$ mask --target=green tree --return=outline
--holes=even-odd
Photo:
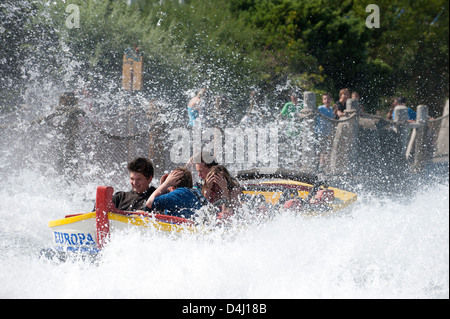
[[[206,83],[215,91],[229,95],[241,112],[247,107],[248,91],[251,86],[258,86],[268,94],[289,83],[307,90],[331,91],[337,99],[337,93],[343,86],[358,91],[364,99],[366,111],[375,112],[391,95],[406,95],[412,104],[428,104],[436,114],[441,111],[444,98],[448,95],[448,17],[449,5],[447,0],[383,0],[377,1],[380,11],[380,28],[368,28],[365,23],[367,16],[366,8],[373,0],[186,0],[183,5],[174,0],[138,0],[129,5],[125,1],[99,0],[72,0],[80,9],[80,28],[69,29],[65,24],[67,3],[62,1],[27,0],[13,1],[8,0],[0,6],[0,68],[2,72],[0,83],[10,89],[1,91],[2,101],[27,82],[51,78],[70,89],[89,79],[101,90],[120,89],[122,66],[122,56],[125,49],[134,45],[139,46],[144,57],[145,93],[154,96],[160,94],[170,97],[176,105],[184,106],[186,98],[182,93]]]
[[[382,82],[388,82],[384,94],[379,92],[381,96],[385,95],[405,95],[412,105],[427,104],[430,108],[433,115],[441,114],[444,100],[448,95],[449,71],[448,67],[449,63],[449,2],[445,0],[420,0],[416,1],[400,0],[388,1],[376,1],[380,9],[380,28],[370,30],[369,55],[370,60],[388,65],[391,71],[383,75]],[[368,16],[364,8],[372,1],[354,1],[354,12],[361,17]],[[376,82],[372,87],[376,87]]]

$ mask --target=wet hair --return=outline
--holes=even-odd
[[[180,182],[176,187],[179,188],[184,187],[189,188],[193,188],[193,183],[192,172],[188,169],[184,167],[178,167],[173,170],[175,171],[182,171],[183,173],[183,175]]]
[[[351,95],[356,95],[360,98],[361,97],[359,93],[357,91],[353,91],[352,93],[351,91]]]
[[[339,93],[339,97],[341,97],[346,91],[350,97],[351,95],[351,93],[349,89],[348,88],[344,88],[340,90]]]
[[[217,165],[212,168],[208,174],[208,176],[215,174],[218,174],[223,176],[227,182],[227,187],[230,192],[233,188],[239,188],[240,186],[238,182],[232,178],[229,172],[225,166],[221,165]],[[206,187],[206,182],[203,187],[202,191],[204,191]]]
[[[210,153],[211,152],[202,151],[194,156],[193,159],[194,160],[193,163],[196,164],[204,163],[206,167],[211,168],[215,166],[219,165],[215,156]]]
[[[154,176],[154,169],[153,165],[151,161],[145,158],[141,157],[135,159],[128,163],[127,167],[130,172],[134,172],[143,174],[147,179]]]
[[[395,100],[395,102],[399,104],[400,105],[405,105],[407,101],[407,99],[405,97],[401,96],[399,98],[398,96]]]

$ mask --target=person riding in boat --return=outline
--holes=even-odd
[[[133,160],[126,165],[129,172],[129,177],[132,190],[126,192],[122,191],[116,192],[113,196],[112,201],[118,209],[126,211],[133,211],[142,210],[145,206],[146,202],[150,196],[150,195],[157,189],[149,184],[153,181],[154,169],[152,162],[148,159],[140,157]]]
[[[210,152],[202,151],[190,158],[189,162],[185,166],[191,168],[195,165],[195,169],[197,173],[200,180],[194,184],[194,188],[202,189],[204,183],[208,174],[212,168],[219,165],[219,163],[215,156]],[[239,183],[235,178],[230,175],[232,180],[236,183],[239,184]]]
[[[207,200],[213,205],[220,208],[220,212],[225,212],[234,213],[237,208],[240,207],[240,195],[242,194],[239,182],[236,179],[232,178],[226,167],[220,165],[216,165],[210,169],[205,179],[205,182],[202,188],[202,193]]]
[[[198,189],[202,189],[206,177],[211,169],[215,166],[219,165],[217,160],[214,155],[213,156],[210,152],[202,151],[197,154],[191,157],[189,161],[186,165],[187,168],[191,168],[191,170],[194,166],[200,180],[194,184],[194,188]]]
[[[200,89],[196,96],[195,96],[189,101],[187,109],[188,110],[189,126],[193,127],[197,125],[201,125],[204,110],[203,110],[205,102],[205,93],[207,92],[207,88],[205,87]]]
[[[192,174],[191,171],[183,167],[178,167],[169,174],[164,175],[161,179],[161,184],[146,202],[145,211],[164,211],[164,214],[178,217],[189,218],[193,216],[198,209],[207,204],[206,200],[199,190],[193,188]]]

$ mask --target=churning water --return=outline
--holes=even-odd
[[[33,170],[10,171],[0,182],[0,298],[283,298],[449,298],[449,183],[427,186],[413,193],[405,200],[360,194],[358,203],[347,213],[325,218],[307,218],[291,215],[280,215],[265,223],[234,232],[232,236],[215,233],[200,236],[188,235],[175,239],[157,235],[147,236],[131,233],[117,233],[96,263],[79,260],[70,260],[64,263],[39,258],[40,249],[51,246],[51,233],[47,225],[48,220],[62,218],[65,214],[90,211],[96,185],[87,185],[83,188],[71,186],[54,177],[47,177]]]
[[[206,235],[185,235],[177,239],[159,235],[146,236],[131,232],[114,234],[98,261],[69,260],[63,263],[38,257],[40,250],[52,246],[52,234],[46,223],[68,214],[88,212],[93,208],[96,187],[107,182],[98,175],[114,174],[126,165],[105,172],[92,163],[100,162],[93,152],[96,145],[82,145],[76,173],[84,178],[84,183],[71,183],[69,175],[58,173],[56,166],[45,160],[54,156],[51,150],[65,151],[58,145],[65,134],[51,128],[31,127],[30,122],[50,114],[59,94],[68,87],[46,79],[47,73],[40,70],[38,60],[50,54],[45,42],[33,51],[46,53],[31,59],[23,68],[29,81],[23,102],[30,107],[21,114],[2,114],[3,123],[26,123],[1,132],[0,149],[0,298],[319,298],[449,298],[449,180],[429,184],[401,196],[374,195],[363,190],[358,193],[358,202],[347,212],[329,217],[306,218],[289,214],[281,214],[264,223],[252,225],[245,229],[231,229],[228,235],[216,230]],[[68,49],[63,51],[68,55],[55,55],[58,66],[67,65],[61,77],[69,76],[72,83],[76,83],[80,64],[71,59]],[[27,7],[27,1],[9,2],[1,6],[4,21],[17,19],[16,4]],[[99,98],[103,112],[117,102],[115,96],[106,92]],[[29,137],[39,131],[41,135],[35,139]],[[49,29],[48,39],[53,37],[53,29]],[[5,45],[14,43],[6,36]],[[88,132],[89,125],[82,133],[86,136]],[[58,40],[53,46],[65,44]]]

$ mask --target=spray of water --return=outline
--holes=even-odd
[[[114,233],[108,246],[97,261],[91,262],[75,259],[64,262],[39,258],[39,250],[51,244],[51,234],[46,225],[48,220],[59,218],[66,213],[85,211],[93,204],[86,196],[90,187],[61,187],[61,181],[43,176],[33,171],[23,170],[12,174],[1,182],[0,274],[2,285],[0,292],[1,298],[88,298],[92,297],[121,298],[386,298],[448,298],[449,232],[448,184],[429,186],[411,195],[406,202],[360,194],[361,201],[349,212],[325,218],[306,218],[289,214],[281,214],[265,222],[195,235],[184,234],[181,238],[169,237],[157,233],[145,235],[133,231]]]
[[[14,96],[24,103],[1,113],[0,187],[0,298],[332,298],[449,298],[449,179],[437,179],[397,193],[372,193],[367,189],[353,185],[358,191],[358,203],[344,213],[327,217],[306,218],[290,213],[278,214],[267,220],[218,228],[203,234],[184,234],[179,238],[153,233],[145,235],[131,231],[114,233],[108,246],[94,262],[74,258],[64,262],[39,258],[39,250],[51,246],[51,233],[47,226],[47,221],[61,218],[66,214],[86,212],[92,210],[96,186],[111,185],[118,189],[127,189],[126,158],[116,162],[100,157],[105,148],[98,140],[98,131],[119,136],[127,136],[150,130],[144,114],[148,109],[149,96],[123,94],[108,74],[92,73],[87,78],[105,78],[103,88],[94,88],[92,97],[83,96],[85,116],[79,134],[89,137],[86,143],[77,145],[75,162],[68,166],[58,161],[67,143],[66,136],[57,117],[47,118],[54,113],[59,94],[67,90],[81,90],[91,84],[80,71],[84,66],[61,39],[54,42],[55,30],[42,27],[44,41],[35,44],[40,53],[56,43],[64,50],[46,57],[45,63],[39,63],[42,54],[28,56],[22,70],[25,81],[21,85],[24,89]],[[186,120],[171,102],[172,92],[161,82],[158,87],[157,102],[161,109],[159,122],[178,128]],[[1,13],[13,20],[28,3],[22,1],[15,6],[9,2],[0,6]],[[128,108],[131,100],[142,107],[142,113],[134,116],[131,131],[128,118],[122,115]],[[130,155],[146,155],[148,150],[137,143],[124,152],[115,142],[112,153],[120,151]],[[291,83],[287,83],[271,94],[277,96],[291,89]],[[16,85],[2,75],[2,82],[9,93]],[[50,12],[40,16],[43,24],[52,25]],[[43,70],[51,61],[64,68],[56,69]],[[274,110],[262,102],[260,112],[267,114]],[[2,39],[12,36],[0,25]],[[257,213],[251,206],[243,212],[250,216]],[[30,17],[38,18],[37,13],[31,9]],[[183,88],[186,100],[190,91]],[[220,72],[209,76],[220,78]],[[161,165],[160,174],[166,168]]]

